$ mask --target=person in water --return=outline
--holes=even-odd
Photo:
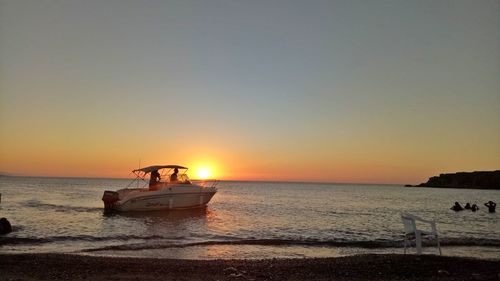
[[[488,206],[488,209],[490,213],[494,213],[496,208],[496,203],[492,201],[490,201],[484,204],[487,208]]]
[[[170,177],[170,182],[177,182],[178,180],[178,170],[176,167],[174,170],[174,174],[173,172]]]
[[[464,209],[471,209],[471,206],[469,202],[468,201],[464,207]]]
[[[472,203],[471,210],[473,212],[475,212],[480,209],[479,208],[475,203],[473,205]]]
[[[160,182],[161,178],[159,172],[156,170],[151,172],[151,178],[150,176],[149,186],[151,190],[153,188]]]
[[[456,211],[460,211],[464,210],[462,206],[457,202],[456,203],[455,201],[454,206],[453,206],[449,209]]]

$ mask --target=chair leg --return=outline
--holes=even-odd
[[[405,235],[404,242],[404,254],[406,254],[407,243],[407,239]]]
[[[422,254],[422,240],[421,233],[420,231],[416,231],[415,233],[416,239],[416,247],[417,253],[418,255]]]
[[[442,250],[441,252],[439,237],[436,235],[437,244],[440,256],[441,254],[442,256]]]

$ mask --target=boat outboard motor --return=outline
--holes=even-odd
[[[102,199],[104,202],[105,207],[105,211],[109,211],[112,210],[115,204],[119,199],[119,195],[117,192],[113,191],[105,191],[103,195]]]

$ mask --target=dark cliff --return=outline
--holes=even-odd
[[[441,174],[438,176],[431,177],[426,183],[422,183],[416,186],[423,187],[437,187],[460,188],[467,188],[490,189],[500,189],[500,169],[495,171],[486,171],[466,172],[462,172],[446,174]]]

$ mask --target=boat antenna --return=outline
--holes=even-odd
[[[139,165],[138,169],[140,169],[141,165],[141,158],[139,158]],[[139,181],[137,181],[137,188],[139,188]]]

